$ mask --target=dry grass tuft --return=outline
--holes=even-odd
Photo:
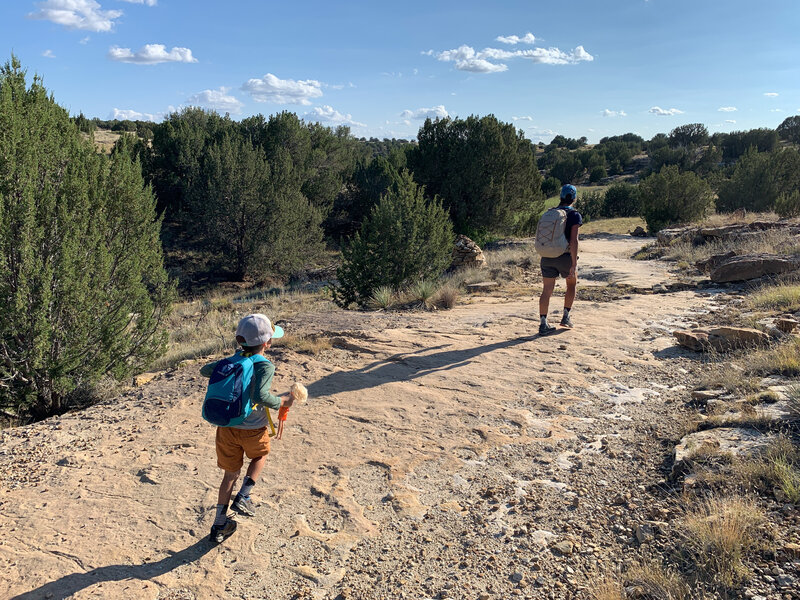
[[[459,288],[448,283],[439,288],[434,298],[434,304],[437,308],[444,309],[452,309],[457,303],[461,293]]]
[[[756,291],[749,296],[747,300],[747,305],[752,309],[764,309],[785,312],[794,312],[800,310],[800,284],[794,283],[785,283],[773,286],[766,286]]]
[[[276,339],[273,344],[277,347],[284,347],[298,353],[308,354],[316,356],[324,351],[332,348],[332,343],[330,339],[323,336],[286,334],[283,338]]]
[[[634,592],[632,597],[648,600],[683,600],[689,597],[689,589],[686,583],[678,573],[655,562],[643,562],[630,568],[623,578],[626,588],[633,588]]]
[[[707,259],[713,255],[722,254],[732,251],[738,255],[745,254],[768,253],[782,253],[795,254],[800,253],[800,246],[792,233],[783,229],[775,229],[762,232],[758,236],[732,237],[699,245],[695,245],[688,241],[676,242],[664,251],[664,258],[693,265],[698,261]]]
[[[393,305],[395,298],[394,290],[390,287],[386,286],[382,286],[375,290],[372,295],[369,304],[371,308],[380,309],[386,309]]]
[[[256,312],[267,314],[274,321],[288,319],[301,312],[312,310],[338,310],[322,291],[310,292],[294,291],[275,288],[226,293],[213,293],[201,299],[176,302],[167,323],[167,328],[170,333],[167,352],[150,367],[156,371],[174,367],[183,361],[224,353],[230,353],[237,348],[234,337],[236,325],[241,317]]]
[[[753,459],[740,461],[734,465],[734,473],[743,483],[763,492],[773,492],[777,490],[790,502],[796,504],[800,503],[800,448],[785,437],[780,437],[770,445],[762,455]]]
[[[740,497],[716,497],[707,500],[688,510],[679,526],[679,531],[683,542],[686,561],[696,568],[699,576],[712,584],[726,588],[730,588],[744,580],[750,572],[744,562],[752,552],[762,547],[759,530],[766,521],[765,513],[750,500]]]
[[[636,227],[641,227],[647,229],[646,223],[641,217],[623,217],[619,218],[599,219],[589,221],[582,226],[580,230],[581,235],[602,234],[624,235],[636,229]]]
[[[758,376],[781,375],[793,377],[800,376],[800,338],[792,338],[791,340],[778,344],[770,348],[753,352],[747,355],[746,360],[745,374]]]

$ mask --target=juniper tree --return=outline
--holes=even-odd
[[[227,262],[227,268],[238,278],[256,278],[268,275],[288,275],[304,266],[322,251],[321,215],[301,193],[301,183],[296,175],[288,152],[275,149],[272,162],[267,162],[262,150],[235,132],[209,148],[202,164],[203,180],[190,205],[195,231],[214,252],[216,262]]]
[[[0,315],[0,406],[21,416],[42,417],[65,410],[75,389],[93,385],[102,376],[124,377],[162,351],[166,339],[161,324],[173,297],[173,289],[164,270],[153,194],[143,183],[140,167],[124,149],[109,158],[99,154],[81,135],[65,110],[50,97],[37,76],[29,88],[17,57],[0,69]]]
[[[345,308],[354,302],[364,306],[378,287],[386,286],[398,289],[414,281],[439,276],[449,265],[453,239],[453,230],[449,217],[438,199],[426,200],[423,187],[416,184],[407,170],[403,172],[364,221],[360,229],[342,251],[342,265],[338,271],[340,286],[335,292],[336,302]]]

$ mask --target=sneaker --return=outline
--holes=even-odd
[[[569,328],[573,328],[573,324],[571,321],[569,314],[565,314],[562,318],[560,322],[561,326]]]
[[[556,331],[556,327],[552,326],[548,324],[541,324],[539,328],[539,335],[542,336],[548,335]]]
[[[212,525],[209,541],[213,543],[220,543],[234,533],[237,527],[237,523],[235,520],[228,518],[224,524],[220,526]]]
[[[254,505],[250,497],[244,497],[238,494],[237,494],[231,506],[231,508],[240,514],[250,517],[255,516]]]

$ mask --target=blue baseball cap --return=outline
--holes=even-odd
[[[575,186],[570,184],[566,184],[561,187],[560,197],[562,201],[567,199],[574,200],[577,198],[577,190]]]

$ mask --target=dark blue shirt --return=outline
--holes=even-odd
[[[565,228],[565,234],[567,241],[571,241],[571,233],[572,227],[576,225],[579,227],[583,224],[582,216],[573,206],[560,206],[558,207],[567,211],[567,218]]]

